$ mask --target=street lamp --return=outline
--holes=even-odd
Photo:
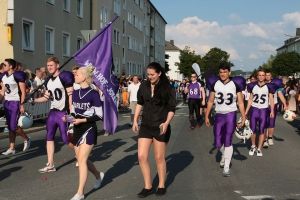
[[[283,34],[285,35],[292,38],[300,38],[300,36],[297,36],[289,34]]]

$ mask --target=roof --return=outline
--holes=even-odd
[[[153,9],[154,7],[155,12],[159,14],[162,19],[164,20],[165,24],[167,24],[167,22],[166,21],[160,13],[152,3],[150,0],[149,1],[149,2],[152,7]]]
[[[165,48],[166,52],[168,50],[177,50],[179,51],[182,50],[175,45],[170,43],[171,42],[165,41]]]

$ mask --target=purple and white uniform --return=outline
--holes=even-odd
[[[53,141],[55,137],[55,135],[57,128],[59,128],[61,136],[62,139],[65,144],[69,144],[69,140],[67,136],[67,122],[62,122],[62,116],[67,115],[67,111],[69,107],[69,98],[67,93],[66,88],[73,87],[74,79],[74,75],[70,72],[66,71],[62,71],[58,76],[54,77],[49,77],[49,78],[45,80],[45,84],[46,88],[52,97],[50,112],[49,111],[48,118],[46,124],[47,133],[46,136],[46,140],[49,141]]]
[[[247,89],[249,93],[252,93],[253,97],[252,101],[250,119],[250,127],[254,134],[255,133],[256,127],[257,122],[259,122],[259,132],[260,134],[264,134],[264,129],[266,125],[267,119],[267,117],[269,113],[268,109],[269,105],[269,93],[270,93],[274,94],[276,90],[276,85],[272,83],[268,83],[261,86],[259,86],[257,82],[252,83],[248,84]]]
[[[270,82],[276,85],[276,90],[274,94],[274,117],[272,118],[269,117],[269,115],[271,111],[270,105],[269,104],[268,111],[269,113],[267,117],[267,121],[265,129],[266,128],[273,128],[275,127],[275,123],[277,114],[278,95],[278,91],[280,91],[283,86],[282,81],[281,79],[275,78]]]
[[[245,90],[246,80],[242,77],[233,77],[228,83],[223,83],[218,76],[213,76],[208,79],[207,87],[210,91],[215,93],[215,102],[216,110],[214,130],[215,140],[215,144],[217,148],[221,148],[222,146],[229,147],[232,145],[232,138],[236,125],[236,114],[237,108],[236,104],[237,100],[237,93]]]
[[[188,88],[188,100],[189,114],[189,118],[191,126],[193,126],[194,116],[194,112],[195,112],[197,120],[197,123],[200,124],[201,117],[200,112],[200,104],[201,104],[200,100],[202,96],[201,88],[201,84],[200,83],[196,81],[196,82],[192,83],[194,82],[190,83],[190,84]]]
[[[19,111],[20,103],[21,91],[19,87],[19,82],[25,83],[26,78],[26,74],[24,72],[20,71],[14,71],[16,72],[12,73],[9,77],[7,72],[1,74],[0,77],[0,82],[2,82],[5,87],[5,94],[4,109],[5,115],[8,125],[8,129],[14,131],[18,129],[18,125]]]
[[[99,92],[96,91],[90,87],[73,91],[72,99],[73,103],[73,108],[72,115],[77,119],[81,119],[86,118],[87,122],[78,124],[79,125],[74,125],[74,132],[73,139],[74,137],[73,143],[75,146],[79,146],[81,144],[86,140],[86,144],[90,145],[97,144],[97,130],[96,121],[103,119],[103,111],[102,102],[100,98]]]

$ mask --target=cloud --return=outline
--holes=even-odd
[[[205,21],[195,16],[184,18],[179,24],[166,25],[166,40],[174,40],[176,46],[182,49],[186,46],[188,46],[198,54],[205,55],[211,48],[218,47],[230,54],[230,60],[236,62],[242,62],[238,60],[244,60],[244,64],[253,69],[257,67],[267,60],[270,54],[260,51],[260,49],[276,53],[276,49],[284,44],[284,40],[289,39],[283,34],[286,33],[295,32],[295,25],[300,28],[300,12],[293,13],[287,13],[282,16],[282,21],[267,23],[258,23],[250,22],[236,25],[230,24],[221,26],[217,21]],[[230,15],[230,19],[238,20],[239,16],[234,13]],[[247,65],[246,62],[250,62]]]
[[[232,13],[231,15],[230,13],[229,19],[234,22],[241,22],[242,21],[240,16],[236,13]]]

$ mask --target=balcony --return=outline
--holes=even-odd
[[[150,40],[150,45],[153,46],[154,46],[154,39],[152,37]]]
[[[154,24],[154,20],[152,19],[151,18],[150,26],[153,28],[155,28]]]

